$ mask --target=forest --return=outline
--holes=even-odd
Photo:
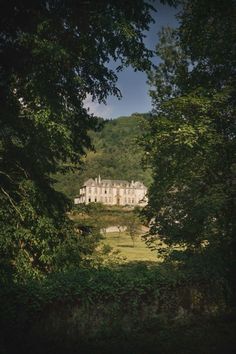
[[[73,171],[65,173],[58,173],[54,175],[55,183],[55,188],[59,191],[63,192],[68,198],[72,199],[79,194],[79,190],[85,181],[91,178],[96,178],[99,174],[103,178],[117,179],[130,181],[135,180],[140,180],[147,186],[151,185],[152,178],[150,168],[146,167],[143,159],[144,153],[144,149],[139,143],[141,136],[142,126],[148,114],[134,114],[127,117],[121,117],[111,120],[101,120],[101,128],[97,131],[90,131],[90,136],[93,150],[89,150],[84,158],[81,171]]]
[[[234,0],[185,0],[141,1],[91,0],[66,1],[40,0],[35,1],[1,0],[0,5],[0,284],[0,354],[28,353],[129,354],[230,354],[236,353],[236,247],[235,222],[236,68],[236,4]],[[99,175],[105,178],[142,180],[148,186],[148,205],[142,209],[108,208],[99,203],[74,206],[73,199],[85,179]],[[88,95],[101,104],[111,95],[121,98],[122,94],[117,85],[118,73],[130,65],[134,70],[146,73],[152,105],[151,112],[137,113],[109,121],[90,113],[84,104]],[[178,24],[176,28],[164,27],[157,36],[155,50],[147,49],[144,39],[160,3],[176,9]],[[142,245],[153,258],[129,258]],[[106,229],[114,224],[118,229],[116,240],[112,240]],[[126,247],[127,257],[123,257],[122,248]],[[108,66],[111,61],[117,66]]]

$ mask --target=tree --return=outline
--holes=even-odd
[[[98,122],[84,107],[84,99],[89,95],[100,102],[104,102],[109,94],[121,95],[115,85],[117,78],[115,71],[108,68],[107,64],[111,59],[120,61],[116,70],[120,70],[125,66],[131,64],[137,70],[149,69],[151,52],[145,49],[142,31],[148,29],[148,25],[151,20],[151,5],[144,1],[87,1],[49,1],[43,0],[31,2],[25,1],[2,1],[0,3],[1,10],[0,29],[0,83],[1,87],[0,108],[1,119],[0,124],[0,149],[1,153],[0,166],[1,191],[0,200],[0,256],[5,268],[36,274],[51,270],[56,249],[61,247],[66,240],[77,236],[65,213],[70,207],[68,201],[59,193],[54,191],[51,174],[78,166],[86,148],[90,148],[90,141],[87,130],[96,128]]]
[[[135,240],[139,234],[140,232],[141,226],[141,222],[139,218],[135,213],[136,212],[132,212],[125,216],[125,223],[126,229],[128,233],[131,238],[133,244],[133,248],[135,245]]]
[[[126,224],[126,216],[124,212],[123,213],[119,213],[121,214],[117,216],[115,225],[117,226],[118,230],[118,243],[120,243],[120,241],[121,233],[124,232],[127,227]]]
[[[235,2],[230,0],[225,2],[215,1],[194,1],[181,1],[182,9],[179,15],[180,27],[174,31],[169,30],[163,31],[158,49],[163,61],[156,70],[150,73],[150,82],[153,86],[152,93],[154,105],[153,116],[146,121],[146,130],[144,137],[147,159],[152,168],[154,180],[149,192],[149,202],[146,212],[152,222],[151,233],[147,240],[151,245],[157,236],[170,245],[182,245],[186,250],[183,254],[217,254],[213,267],[224,264],[224,269],[234,283],[236,267],[235,211],[235,163],[234,159],[235,143],[235,116],[236,112],[235,89],[236,29],[235,25],[236,15]]]

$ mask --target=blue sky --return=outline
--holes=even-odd
[[[115,97],[108,97],[106,105],[100,104],[96,102],[92,102],[90,96],[86,100],[85,105],[89,108],[89,112],[107,119],[112,119],[121,116],[128,116],[135,112],[144,113],[151,110],[151,101],[148,92],[147,78],[145,73],[141,72],[134,72],[131,66],[118,73],[118,80],[117,85],[122,94],[122,98],[119,100]],[[156,23],[152,24],[148,33],[145,33],[147,36],[145,40],[146,46],[151,49],[154,49],[158,39],[157,33],[160,31],[161,27],[166,26],[177,27],[177,21],[175,17],[176,9],[166,5],[158,4],[157,6],[157,11],[154,15]],[[155,58],[155,63],[158,63],[158,58]]]

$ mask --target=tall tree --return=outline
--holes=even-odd
[[[83,103],[88,94],[100,102],[104,102],[109,94],[121,95],[115,84],[117,79],[116,72],[108,68],[108,64],[111,59],[119,61],[117,70],[121,70],[124,66],[131,64],[137,71],[149,69],[151,52],[146,49],[143,42],[143,30],[147,30],[151,19],[150,13],[152,6],[146,1],[97,1],[93,0],[65,1],[38,0],[32,1],[0,0],[1,17],[0,22],[0,83],[1,87],[0,106],[0,148],[1,154],[0,167],[0,256],[5,266],[24,270],[29,268],[33,272],[50,270],[55,249],[74,234],[65,216],[68,206],[64,197],[53,190],[50,174],[59,170],[62,164],[69,166],[78,164],[85,148],[90,146],[87,130],[96,127],[96,119],[90,116]]]
[[[147,213],[152,221],[151,233],[148,240],[151,244],[157,235],[169,245],[181,244],[187,249],[187,253],[197,253],[213,252],[218,263],[222,260],[231,279],[235,279],[236,264],[235,211],[235,162],[234,155],[236,138],[235,119],[236,112],[235,89],[236,59],[236,1],[230,0],[225,2],[215,1],[181,1],[181,10],[179,15],[180,27],[175,31],[168,29],[163,31],[157,50],[163,61],[156,70],[150,73],[151,94],[153,98],[154,108],[152,118],[146,121],[145,145],[148,160],[152,167],[154,180],[149,192],[149,202]]]

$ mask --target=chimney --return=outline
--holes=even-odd
[[[99,174],[98,178],[98,182],[100,185],[101,181],[101,178]]]

